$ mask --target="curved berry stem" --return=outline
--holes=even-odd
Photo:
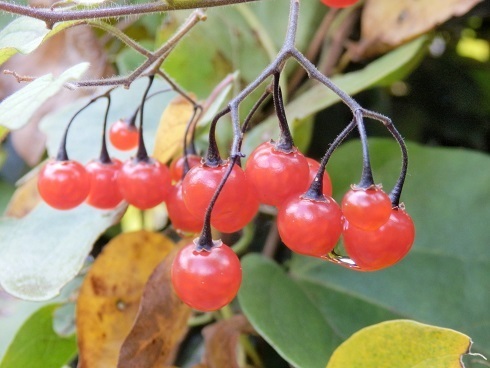
[[[374,182],[371,165],[369,152],[368,141],[367,135],[363,119],[362,111],[357,109],[354,113],[354,118],[356,122],[359,133],[362,146],[363,164],[361,179],[358,185],[359,189],[360,188],[366,189],[374,186]]]
[[[294,143],[288,123],[284,107],[280,85],[280,72],[274,73],[273,88],[273,98],[276,115],[277,115],[279,122],[280,131],[281,131],[279,139],[275,146],[277,149],[287,153],[292,152],[294,147]]]
[[[111,89],[104,94],[93,98],[88,102],[74,114],[67,125],[64,132],[56,158],[57,161],[68,161],[69,159],[66,148],[67,144],[67,140],[68,132],[73,122],[78,115],[84,110],[100,98],[105,97],[110,93]]]
[[[367,110],[363,111],[364,116],[377,120],[383,123],[383,124],[396,140],[401,150],[402,154],[402,166],[399,177],[392,190],[389,195],[392,203],[392,208],[397,208],[400,203],[400,199],[403,187],[406,177],[408,169],[408,150],[405,141],[392,122],[391,119],[381,114]]]
[[[131,116],[127,121],[129,126],[136,127],[136,119],[139,112],[140,112],[141,104],[135,109],[135,110],[133,114]],[[172,88],[167,88],[162,90],[161,90],[153,93],[148,96],[145,101],[146,102],[155,96],[164,93],[171,91],[172,91]]]
[[[110,93],[103,97],[107,97],[107,107],[105,112],[104,119],[102,134],[102,145],[100,154],[99,161],[104,164],[108,164],[112,163],[112,161],[108,152],[106,141],[106,130],[108,118],[109,110],[110,110],[111,100]]]
[[[209,143],[207,153],[205,159],[205,164],[211,167],[215,167],[221,164],[222,162],[216,140],[216,126],[220,118],[229,113],[230,111],[229,106],[221,111],[217,113],[217,114],[213,119],[210,126],[209,137]]]
[[[325,154],[321,160],[319,169],[307,192],[302,197],[315,200],[324,200],[323,191],[323,179],[325,172],[326,166],[329,160],[333,153],[350,133],[357,125],[356,121],[353,119],[342,131],[336,138],[332,143]]]
[[[149,160],[148,154],[146,148],[144,141],[143,134],[144,107],[147,97],[149,91],[153,83],[154,79],[154,75],[148,75],[149,81],[144,93],[140,107],[140,116],[138,149],[136,155],[136,160],[139,162],[144,162]]]
[[[199,105],[194,105],[193,113],[188,122],[186,128],[184,135],[183,146],[183,154],[184,162],[183,166],[182,179],[184,178],[187,173],[190,169],[188,157],[190,155],[195,155],[197,154],[194,141],[195,139],[195,132],[197,124],[202,113],[202,107]]]

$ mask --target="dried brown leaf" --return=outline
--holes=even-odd
[[[179,300],[173,291],[170,276],[171,265],[177,250],[177,248],[158,265],[146,284],[141,303],[135,323],[122,346],[117,367],[122,368],[160,368],[173,359],[176,348],[187,332],[187,322],[191,312],[190,308]]]
[[[162,114],[156,135],[153,156],[161,162],[166,163],[182,150],[185,131],[187,124],[193,113],[194,109],[192,104],[186,99],[179,95],[171,101]]]
[[[421,0],[417,1],[409,0],[366,0],[362,16],[361,37],[360,42],[352,45],[349,49],[352,58],[356,60],[372,57],[386,52],[423,34],[427,32],[455,16],[462,16],[482,0]]]
[[[161,234],[144,231],[130,233],[123,233],[108,243],[94,263],[83,282],[77,302],[76,322],[77,326],[79,351],[79,368],[101,368],[116,367],[120,347],[131,329],[137,313],[144,287],[149,277],[157,265],[164,259],[174,246],[173,242]]]
[[[9,217],[21,218],[28,214],[41,201],[41,197],[37,188],[37,181],[38,177],[37,174],[29,177],[17,188],[9,202],[6,210],[5,211],[5,215]]]
[[[217,322],[203,329],[203,334],[205,341],[205,366],[209,368],[240,368],[239,364],[237,360],[237,346],[239,342],[239,338],[241,334],[255,334],[255,331],[244,315],[236,315],[231,318]]]

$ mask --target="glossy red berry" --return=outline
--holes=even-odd
[[[382,269],[390,266],[401,260],[410,250],[415,238],[415,229],[414,224],[410,216],[402,209],[393,209],[389,219],[385,224],[378,229],[373,231],[366,231],[353,226],[346,221],[344,227],[343,233],[344,245],[347,253],[363,271],[373,271]]]
[[[346,7],[351,6],[357,3],[360,0],[321,0],[322,3],[330,7],[338,8],[342,8]]]
[[[348,191],[343,197],[341,207],[342,207],[342,211],[346,219],[350,224],[367,231],[374,230],[380,227],[387,222],[390,217],[392,206],[390,198],[383,190],[378,187],[373,187],[368,189],[358,188],[354,188]]]
[[[90,177],[91,187],[89,194],[86,201],[89,205],[101,209],[110,209],[116,207],[123,199],[117,183],[117,177],[123,163],[117,159],[113,159],[108,163],[104,163],[99,160],[90,161],[85,167]]]
[[[90,179],[85,167],[76,161],[68,160],[50,160],[41,170],[38,177],[38,189],[42,198],[47,204],[56,209],[65,210],[71,209],[81,204],[88,196],[90,189]]]
[[[242,272],[240,262],[237,256],[227,245],[223,244],[214,247],[209,251],[203,250],[199,252],[195,250],[195,243],[190,243],[179,251],[174,260],[171,269],[171,278],[174,289],[176,293],[183,302],[195,309],[202,311],[212,311],[217,310],[230,303],[236,295],[239,289],[242,278]]]
[[[213,167],[203,164],[193,167],[185,176],[182,184],[183,196],[186,206],[191,213],[197,217],[203,218],[214,194],[230,163],[226,163]],[[213,208],[212,217],[217,216],[225,216],[233,214],[243,206],[247,192],[250,190],[250,186],[241,167],[234,165],[230,175],[227,180]]]
[[[320,163],[317,161],[311,158],[307,157],[307,160],[309,168],[309,183],[311,183],[314,179],[320,167]],[[322,184],[323,190],[323,195],[331,197],[332,195],[332,185],[331,180],[329,174],[325,171],[323,178]]]
[[[184,167],[184,156],[180,156],[172,161],[170,165],[170,171],[172,182],[177,182],[181,180],[183,175]],[[200,165],[202,159],[200,156],[189,154],[187,157],[189,168]]]
[[[130,204],[140,209],[149,209],[161,203],[166,199],[171,187],[169,169],[154,158],[149,158],[148,160],[140,161],[136,159],[131,159],[125,162],[119,172],[117,179],[119,189],[124,199]]]
[[[289,200],[279,207],[277,219],[277,223],[279,234],[284,244],[294,252],[305,255],[318,257],[323,256],[330,252],[335,246],[339,239],[342,232],[343,220],[342,213],[338,204],[330,197],[325,197],[319,200],[308,199],[302,196],[293,196]]]
[[[241,206],[234,211],[234,212],[222,215],[218,214],[216,216],[213,212],[211,219],[211,225],[219,231],[223,233],[232,233],[238,231],[247,225],[256,215],[259,209],[259,202],[251,188],[243,195],[245,196]]]
[[[109,138],[112,145],[119,150],[130,150],[136,148],[138,144],[139,136],[139,132],[136,126],[130,124],[128,120],[124,119],[120,119],[111,125],[109,132]]]
[[[254,188],[258,199],[262,203],[277,206],[281,205],[290,195],[303,193],[308,187],[309,169],[306,158],[295,148],[290,154],[276,149],[273,143],[269,142],[265,142],[256,148],[251,154],[247,161],[245,171],[247,177]]]
[[[204,221],[204,217],[197,217],[190,213],[185,205],[182,192],[182,182],[178,181],[170,190],[166,203],[168,214],[174,228],[180,231],[190,233],[197,233],[201,231]]]

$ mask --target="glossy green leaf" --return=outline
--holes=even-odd
[[[426,51],[426,37],[421,37],[408,44],[400,47],[372,62],[363,69],[342,75],[335,76],[331,79],[339,88],[350,95],[352,95],[377,85],[385,84],[395,76],[399,78],[413,69]],[[340,101],[339,97],[323,85],[315,84],[286,105],[286,113],[295,130],[299,129],[302,124],[308,122],[308,117]],[[244,145],[244,152],[249,153],[261,142],[279,136],[276,116],[272,116],[250,131]]]
[[[55,78],[51,73],[36,79],[23,88],[11,95],[1,102],[0,107],[0,124],[10,129],[18,129],[27,123],[36,110],[46,101],[60,90],[66,82],[78,79],[89,68],[89,63],[84,62],[74,66],[67,70],[59,76]]]
[[[24,324],[19,330],[13,341],[9,347],[6,354],[0,364],[0,368],[19,368],[24,367],[35,368],[60,367],[70,362],[75,356],[77,351],[76,340],[75,336],[65,337],[61,337],[56,334],[53,329],[53,315],[59,304],[52,304],[44,307],[35,312]]]
[[[336,321],[345,321],[352,318],[352,304],[355,300],[371,303],[370,311],[360,307],[355,315],[356,323],[345,329],[346,334],[373,323],[373,312],[383,319],[392,319],[398,316],[457,330],[471,336],[475,343],[475,350],[485,354],[490,353],[490,318],[488,312],[490,301],[490,290],[486,286],[486,280],[490,280],[490,258],[488,251],[490,236],[486,219],[490,219],[490,206],[485,205],[490,197],[490,158],[486,155],[462,149],[432,148],[409,144],[410,160],[409,173],[402,198],[416,225],[416,239],[413,249],[404,260],[389,269],[372,273],[360,273],[316,259],[297,256],[292,259],[292,273],[304,290],[325,316]],[[359,182],[361,170],[361,148],[357,141],[344,145],[336,152],[327,168],[333,180],[335,198],[339,201],[351,183]],[[397,177],[400,166],[400,152],[396,144],[388,140],[370,139],[370,148],[372,153],[375,181],[383,183],[385,189],[389,191]],[[336,296],[337,308],[322,305],[332,299],[332,291]],[[344,310],[339,306],[344,303],[351,306]]]
[[[0,33],[0,65],[17,53],[27,54],[33,51],[44,41],[50,37],[63,30],[76,24],[78,22],[65,22],[57,23],[50,31],[44,22],[40,20],[28,17],[19,17],[8,24]]]
[[[243,311],[254,327],[282,357],[295,366],[301,367],[318,368],[325,367],[328,358],[340,341],[331,327],[323,318],[316,306],[310,302],[305,294],[298,286],[276,263],[257,255],[252,254],[242,258],[242,264],[244,276],[238,298]]]
[[[423,324],[408,320],[395,320],[368,327],[357,332],[339,346],[328,363],[327,368],[390,368],[394,367],[401,368],[460,368],[462,355],[468,353],[471,345],[471,339],[467,336],[456,331]]]
[[[50,208],[42,202],[32,212],[20,219],[5,218],[0,221],[0,285],[10,294],[20,298],[35,301],[46,300],[54,297],[59,293],[61,288],[74,278],[80,270],[96,239],[109,227],[117,222],[125,209],[124,204],[113,210],[101,211],[84,204],[70,211],[61,211]]]

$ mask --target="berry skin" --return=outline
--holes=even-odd
[[[171,187],[169,169],[158,161],[152,158],[148,158],[148,160],[142,161],[135,159],[131,159],[125,162],[119,172],[117,179],[119,189],[124,199],[130,204],[142,210],[152,208],[161,203],[166,199]]]
[[[305,192],[308,186],[309,168],[305,157],[295,148],[290,154],[277,150],[272,142],[265,142],[257,147],[251,154],[247,161],[245,171],[247,178],[255,189],[259,202],[275,206],[279,206],[291,195]]]
[[[139,132],[136,126],[130,124],[127,120],[123,119],[119,119],[110,127],[109,134],[109,138],[112,145],[119,150],[125,151],[133,149],[137,147],[139,138]]]
[[[179,251],[174,260],[171,269],[171,278],[174,289],[176,293],[183,302],[195,309],[202,311],[212,311],[217,310],[230,303],[236,295],[239,289],[242,278],[242,271],[239,259],[233,251],[227,245],[223,244],[215,246],[209,251],[203,250],[199,252],[195,250],[195,243],[190,243]]]
[[[113,158],[111,163],[104,163],[99,160],[90,161],[85,167],[90,177],[91,187],[89,194],[86,201],[90,205],[96,208],[103,209],[108,209],[115,208],[123,199],[117,184],[117,176],[122,166],[122,161]]]
[[[320,167],[320,163],[317,161],[311,158],[307,157],[308,167],[309,165],[309,183],[311,183],[314,179]],[[323,195],[331,197],[332,195],[332,185],[331,180],[327,172],[325,172],[323,178],[322,184],[323,190]]]
[[[317,257],[324,256],[333,250],[342,233],[343,221],[342,213],[338,204],[330,197],[325,197],[319,200],[309,199],[302,196],[293,196],[285,203],[279,207],[277,219],[277,223],[279,234],[285,245],[293,251],[300,254]]]
[[[213,167],[203,164],[194,167],[185,175],[182,186],[184,202],[190,213],[199,218],[203,218],[214,194],[230,163],[226,163]],[[213,208],[212,218],[215,216],[220,217],[230,215],[237,212],[244,204],[246,193],[250,190],[250,186],[241,167],[234,165],[232,171],[225,184]]]
[[[360,188],[354,188],[348,191],[343,197],[341,206],[345,219],[351,224],[363,230],[369,231],[377,229],[387,222],[390,217],[392,206],[389,196],[382,190],[378,186],[366,189]]]
[[[350,258],[355,261],[362,271],[373,271],[382,269],[393,265],[402,259],[409,251],[414,241],[415,235],[415,229],[414,224],[410,216],[402,209],[395,208],[391,212],[388,222],[375,231],[365,231],[351,225],[346,221],[344,224],[343,236],[345,249]]]
[[[180,156],[172,161],[170,165],[170,171],[172,182],[176,183],[181,180],[182,180],[184,168],[184,156]],[[201,165],[201,157],[190,153],[187,157],[189,168],[190,169],[195,166]]]
[[[213,214],[211,218],[211,225],[219,231],[223,233],[232,233],[238,231],[247,225],[256,215],[259,209],[259,203],[253,190],[250,188],[247,192],[245,200],[243,202],[242,206],[232,213],[223,215],[217,215]]]
[[[74,208],[81,204],[88,196],[90,189],[90,178],[84,166],[75,161],[69,160],[65,161],[61,160],[50,160],[41,170],[38,177],[38,190],[43,200],[52,207],[61,210],[66,210]]]
[[[339,8],[344,8],[355,4],[360,0],[321,0],[322,3],[330,7]]]
[[[178,181],[170,190],[166,203],[168,214],[174,228],[182,232],[197,233],[201,231],[204,221],[204,217],[197,217],[191,214],[185,205],[182,192],[182,182]]]

